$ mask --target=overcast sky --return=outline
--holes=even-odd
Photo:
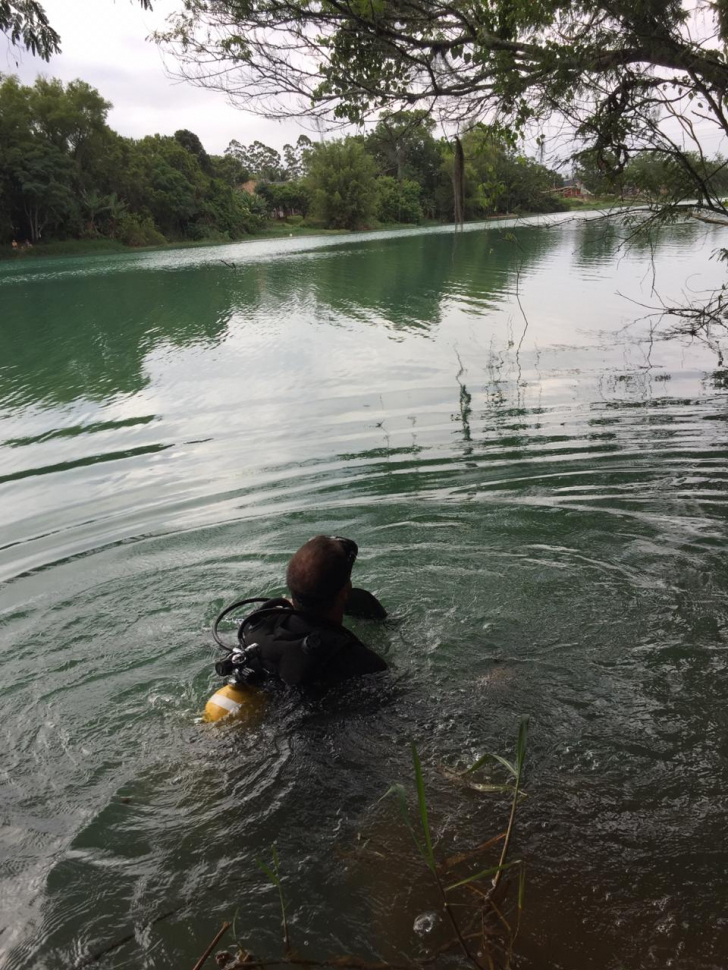
[[[97,88],[114,106],[109,115],[109,124],[122,135],[136,137],[157,133],[171,135],[181,127],[197,133],[208,152],[221,154],[232,138],[244,143],[258,139],[280,150],[286,142],[293,142],[303,130],[293,121],[277,122],[263,119],[231,107],[222,94],[169,80],[166,75],[160,53],[152,42],[146,40],[152,31],[162,26],[167,15],[179,6],[178,0],[154,0],[154,13],[144,12],[135,0],[42,0],[50,21],[62,37],[62,53],[52,58],[48,64],[8,44],[0,34],[0,73],[16,73],[26,83],[32,83],[39,73],[57,77],[65,81],[81,78]]]

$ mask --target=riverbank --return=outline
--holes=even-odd
[[[118,240],[104,238],[57,241],[51,241],[19,250],[13,249],[10,245],[0,246],[0,259],[15,259],[55,257],[71,257],[160,251],[217,246],[223,246],[262,239],[295,237],[300,236],[335,236],[349,233],[352,230],[319,228],[284,222],[285,223],[271,223],[259,232],[235,240],[216,238],[191,241],[175,241],[162,245],[135,247],[128,246]],[[379,225],[375,229],[359,230],[363,233],[373,231],[407,229],[412,229],[412,224]],[[437,225],[441,224],[431,221],[419,225]]]
[[[73,257],[147,252],[197,248],[213,246],[223,246],[255,239],[289,235],[318,234],[327,234],[334,231],[310,231],[306,233],[288,231],[284,233],[266,229],[254,235],[244,237],[240,240],[220,239],[208,239],[192,241],[175,241],[163,245],[134,247],[128,246],[117,240],[107,239],[96,239],[53,241],[15,251],[9,246],[0,247],[0,259],[8,260],[15,259],[56,257]]]
[[[216,238],[192,241],[178,241],[156,246],[130,247],[117,240],[107,238],[52,241],[15,251],[10,245],[0,246],[0,260],[55,257],[73,257],[133,253],[186,249],[228,245],[267,239],[298,237],[347,235],[353,231],[363,235],[374,232],[411,230],[418,228],[431,228],[452,225],[434,220],[424,220],[417,224],[387,223],[360,230],[329,229],[290,222],[271,223],[260,231],[236,240]],[[519,217],[528,218],[535,213],[499,214],[471,222],[494,222]]]
[[[626,199],[620,199],[613,197],[587,197],[583,198],[568,198],[564,200],[571,211],[584,211],[603,210],[607,212],[617,210],[634,207],[636,203],[640,205],[644,205],[644,200]]]

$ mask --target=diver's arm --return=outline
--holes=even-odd
[[[329,684],[338,683],[351,678],[358,677],[383,671],[388,668],[386,661],[370,648],[352,636],[352,641],[337,652],[327,665],[326,670],[326,678]]]
[[[365,646],[364,651],[358,652],[357,661],[357,675],[361,675],[380,672],[388,669],[388,665],[382,657],[370,648]]]
[[[373,594],[366,590],[353,587],[350,592],[345,607],[345,615],[357,618],[384,620],[388,615],[385,608]]]

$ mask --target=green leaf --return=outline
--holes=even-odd
[[[273,871],[260,859],[256,857],[256,862],[259,867],[278,891],[281,913],[284,946],[287,953],[290,947],[288,932],[285,901],[283,895],[279,872],[279,862],[276,848],[273,843],[270,847],[273,860],[274,869]]]
[[[493,756],[496,761],[501,764],[515,777],[517,777],[518,772],[516,767],[513,763],[502,757],[498,755],[494,754]]]
[[[487,763],[495,760],[493,755],[489,753],[486,753],[476,760],[477,761],[462,773],[465,774],[469,774],[474,772]]]
[[[487,753],[479,759],[465,772],[466,775],[475,771],[484,764],[488,762],[497,762],[503,766],[515,777],[517,774],[517,769],[514,764],[501,756],[493,753]]]
[[[484,764],[490,762],[496,762],[502,764],[515,778],[517,775],[517,770],[515,766],[506,759],[496,754],[488,753],[480,758],[469,768],[463,774],[469,774],[474,772]]]
[[[518,899],[517,905],[519,910],[522,910],[524,905],[526,874],[525,865],[522,865],[519,874]]]
[[[470,883],[482,878],[493,875],[498,872],[509,868],[513,866],[521,864],[521,860],[516,860],[512,862],[488,868],[446,887],[446,892]]]
[[[516,763],[517,773],[516,777],[520,780],[520,778],[525,760],[528,730],[529,716],[524,716],[521,721],[519,727],[516,754]]]
[[[417,850],[427,862],[427,855],[424,848],[418,839],[409,815],[404,787],[400,784],[393,784],[382,797],[380,801],[392,794],[397,796],[399,806],[401,814],[410,832]]]
[[[431,870],[434,872],[436,868],[429,825],[423,778],[420,761],[416,746],[413,741],[411,746],[412,750],[420,816],[425,842],[425,858]]]
[[[260,858],[256,857],[256,863],[261,870],[275,887],[280,888],[280,882],[277,876]]]

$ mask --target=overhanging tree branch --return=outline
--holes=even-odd
[[[43,7],[39,0],[0,0],[0,31],[6,34],[12,46],[24,48],[47,62],[55,54],[61,53],[61,37],[51,25]],[[151,0],[138,0],[144,10],[152,10]]]

